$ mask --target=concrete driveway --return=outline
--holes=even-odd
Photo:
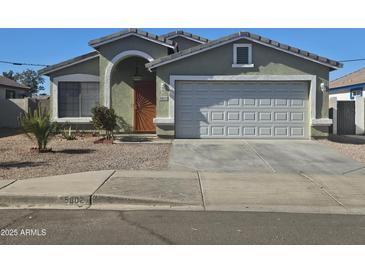
[[[227,171],[261,173],[292,173],[340,175],[341,174],[365,174],[365,166],[316,141],[304,140],[200,140],[174,140],[169,162],[169,170],[193,170],[223,172]]]

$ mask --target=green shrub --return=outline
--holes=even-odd
[[[113,132],[117,125],[117,117],[113,108],[108,108],[104,106],[97,106],[92,109],[92,115],[93,113],[92,122],[94,126],[97,130],[105,130],[106,132],[106,139],[110,140],[111,139],[113,138]]]
[[[51,137],[55,135],[58,129],[57,123],[51,122],[49,113],[42,109],[38,107],[33,113],[30,110],[28,113],[22,114],[19,118],[19,122],[21,127],[25,133],[31,140],[35,140],[38,146],[38,152],[44,152],[48,151],[47,144]]]

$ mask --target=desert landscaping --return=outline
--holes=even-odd
[[[170,148],[170,144],[133,143],[111,144],[95,144],[93,143],[101,137],[94,137],[90,135],[78,136],[76,140],[67,140],[58,135],[51,139],[48,147],[52,148],[52,152],[40,153],[36,150],[31,150],[36,145],[22,133],[16,133],[18,134],[0,137],[0,179],[22,179],[36,177],[57,175],[96,170],[121,169],[163,169],[167,167]]]

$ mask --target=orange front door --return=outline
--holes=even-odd
[[[152,120],[156,117],[156,86],[154,81],[139,81],[134,83],[135,96],[134,113],[134,128],[136,132],[144,132],[153,133],[157,130]]]

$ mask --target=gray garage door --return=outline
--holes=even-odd
[[[175,112],[176,122],[176,138],[289,138],[304,139],[308,138],[308,84],[304,82],[214,82],[178,81],[176,85],[176,108]]]

